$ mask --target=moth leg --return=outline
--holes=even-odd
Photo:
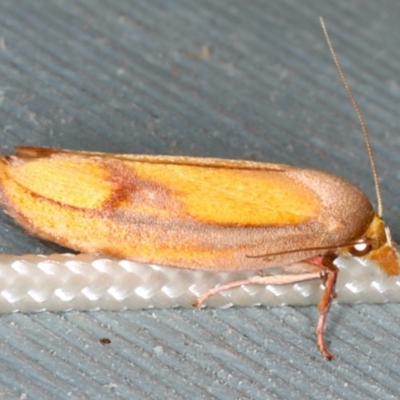
[[[339,269],[333,264],[333,260],[337,257],[334,255],[325,255],[316,257],[308,261],[316,265],[321,265],[324,270],[323,275],[321,275],[325,288],[318,306],[319,317],[316,330],[317,341],[318,347],[323,356],[329,360],[333,360],[333,356],[326,348],[324,337],[324,332],[328,313],[333,300],[336,296],[335,288]]]
[[[253,284],[270,285],[282,285],[298,283],[321,278],[325,288],[318,306],[319,317],[316,329],[317,343],[319,349],[323,356],[329,360],[333,360],[333,356],[328,350],[325,344],[324,333],[327,317],[332,301],[336,296],[335,287],[339,269],[332,263],[337,256],[333,254],[328,254],[323,256],[316,256],[303,261],[307,265],[299,268],[290,265],[283,268],[287,275],[255,276],[243,280],[235,281],[211,289],[198,298],[194,306],[199,307],[203,305],[205,301],[214,295],[227,290],[245,285]],[[301,271],[309,271],[307,272],[299,272]]]
[[[247,279],[229,282],[229,283],[211,289],[199,297],[194,305],[195,307],[199,307],[209,298],[219,293],[227,290],[245,285],[253,284],[262,285],[282,285],[298,283],[311,280],[317,279],[321,277],[321,270],[319,266],[311,272],[289,275],[282,275],[260,276],[253,276]]]

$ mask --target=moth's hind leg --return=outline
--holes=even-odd
[[[256,275],[243,280],[233,281],[217,287],[211,289],[199,297],[194,305],[195,307],[199,307],[203,305],[206,300],[215,295],[224,291],[228,290],[245,285],[250,285],[254,284],[259,285],[282,285],[298,283],[307,281],[317,279],[321,277],[321,273],[320,269],[315,268],[316,271],[299,274],[291,275],[276,275],[264,276]]]

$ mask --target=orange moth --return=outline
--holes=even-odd
[[[255,270],[254,276],[243,281],[229,282],[206,293],[197,300],[198,307],[213,294],[245,284],[282,285],[322,278],[325,287],[318,309],[317,340],[320,351],[328,360],[333,357],[324,344],[324,327],[328,311],[335,294],[335,286],[338,270],[333,261],[338,255],[353,255],[371,259],[389,275],[400,274],[398,257],[388,229],[384,225],[377,177],[366,130],[357,105],[339,66],[322,20],[322,26],[338,70],[360,120],[371,161],[379,204],[377,214],[365,194],[355,186],[343,179],[325,172],[301,169],[292,166],[244,161],[183,157],[111,154],[25,147],[18,147],[16,154],[0,158],[0,201],[6,210],[15,220],[32,234],[82,252],[99,253],[141,262],[182,268],[215,271]],[[280,275],[259,275],[258,271],[280,266]]]

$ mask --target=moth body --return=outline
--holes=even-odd
[[[42,238],[79,251],[110,255],[142,262],[184,268],[221,271],[242,270],[254,270],[285,265],[329,252],[335,252],[362,238],[375,218],[375,213],[366,195],[352,184],[332,174],[282,165],[230,160],[177,157],[115,155],[30,148],[19,148],[17,154],[1,161],[1,199],[8,213],[27,230]]]

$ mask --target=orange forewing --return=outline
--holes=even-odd
[[[312,257],[322,252],[313,249],[323,246],[336,248],[360,238],[368,228],[374,216],[373,210],[366,196],[353,185],[331,174],[281,165],[241,161],[179,157],[113,155],[96,153],[61,151],[46,149],[20,148],[17,155],[3,159],[0,174],[2,200],[10,214],[28,230],[38,236],[84,252],[94,252],[132,259],[143,262],[186,268],[210,270],[232,270],[257,269],[286,264]],[[270,259],[249,257],[266,254],[278,254]],[[359,205],[354,211],[353,203]]]

